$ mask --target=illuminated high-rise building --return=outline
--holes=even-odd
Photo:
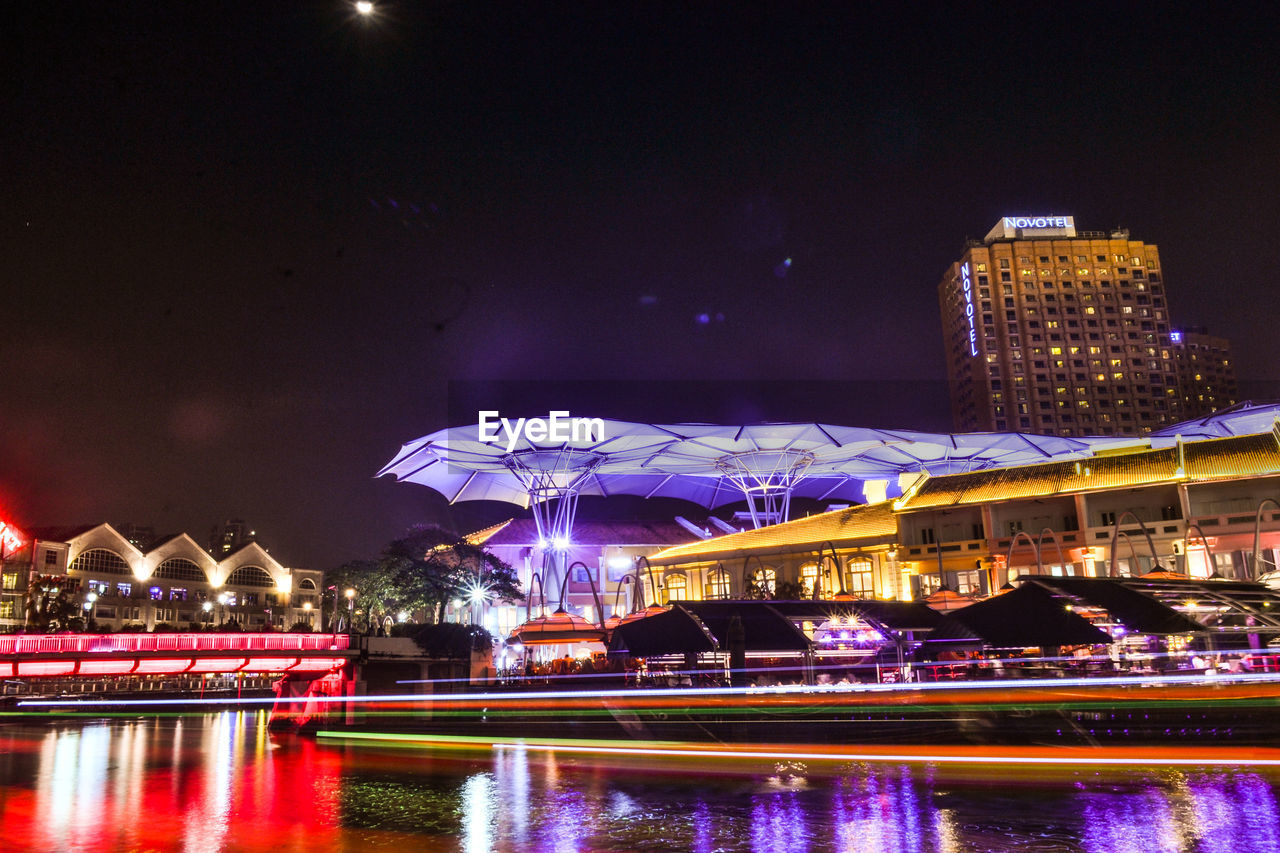
[[[210,534],[208,551],[216,558],[222,558],[245,544],[257,541],[256,531],[249,527],[243,519],[229,519],[222,524],[213,528]]]
[[[1179,375],[1180,392],[1183,418],[1203,417],[1239,402],[1238,389],[1234,366],[1231,356],[1230,343],[1227,339],[1209,334],[1204,327],[1186,327],[1170,332],[1172,346]]]
[[[982,241],[970,241],[960,258],[945,271],[939,289],[954,426],[959,431],[1012,431],[1070,436],[1143,434],[1180,419],[1181,404],[1163,272],[1157,246],[1131,239],[1127,230],[1104,232],[1077,231],[1071,215],[1003,217]]]

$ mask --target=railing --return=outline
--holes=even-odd
[[[1236,527],[1252,527],[1256,519],[1256,512],[1251,514],[1227,513],[1194,517],[1190,519],[1205,529],[1211,528]],[[1265,524],[1272,524],[1280,522],[1280,511],[1263,511],[1261,521]]]
[[[258,633],[180,633],[146,634],[119,633],[114,634],[6,635],[0,635],[0,655],[79,653],[148,652],[279,651],[327,651],[349,649],[349,636],[344,634]]]

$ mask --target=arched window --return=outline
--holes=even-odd
[[[317,589],[314,581],[309,578],[300,579],[299,586],[299,591],[316,591]]]
[[[855,559],[850,559],[847,564],[846,586],[847,592],[858,598],[864,598],[869,599],[874,597],[872,570],[872,565],[870,561]]]
[[[803,598],[812,598],[818,581],[819,571],[819,566],[815,563],[811,563],[800,567],[800,581]]]
[[[155,578],[188,581],[207,583],[208,579],[202,569],[191,560],[175,557],[163,561],[152,576]]]
[[[131,571],[125,560],[114,552],[104,549],[92,549],[81,554],[70,564],[69,569],[87,574],[130,575]]]
[[[678,600],[687,600],[687,579],[685,575],[681,574],[672,574],[666,576],[663,581],[667,594],[667,598],[668,602]]]
[[[708,573],[705,594],[706,599],[726,599],[731,597],[730,577],[727,571],[717,569]]]
[[[258,566],[246,565],[235,570],[226,581],[226,585],[231,586],[254,587],[275,587],[275,582],[265,570]]]

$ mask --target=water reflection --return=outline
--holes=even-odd
[[[193,718],[0,727],[0,813],[7,839],[37,850],[330,851],[378,847],[456,851],[575,851],[658,849],[800,853],[823,851],[907,851],[933,853],[968,850],[1171,851],[1280,850],[1277,771],[1120,771],[1058,770],[1047,776],[971,773],[922,765],[862,764],[825,768],[633,759],[596,760],[529,749],[458,753],[352,747],[268,735],[262,715],[230,713]]]
[[[488,853],[493,847],[493,832],[495,816],[493,809],[496,800],[492,774],[482,773],[468,777],[463,786],[463,804],[464,810],[462,818],[464,849],[467,853]]]

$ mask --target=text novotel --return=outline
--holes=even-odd
[[[1032,217],[1003,217],[1003,224],[1005,228],[1018,229],[1046,229],[1071,227],[1067,216],[1036,216]]]
[[[604,421],[600,418],[571,417],[569,411],[549,411],[547,418],[518,418],[513,420],[503,417],[496,411],[479,411],[479,440],[485,443],[499,443],[499,431],[505,436],[505,448],[507,453],[512,453],[521,438],[530,444],[604,441],[605,436]]]
[[[972,285],[969,262],[965,262],[961,267],[961,283],[964,301],[964,307],[968,330],[968,339],[970,355],[977,356],[975,311],[972,290]]]

